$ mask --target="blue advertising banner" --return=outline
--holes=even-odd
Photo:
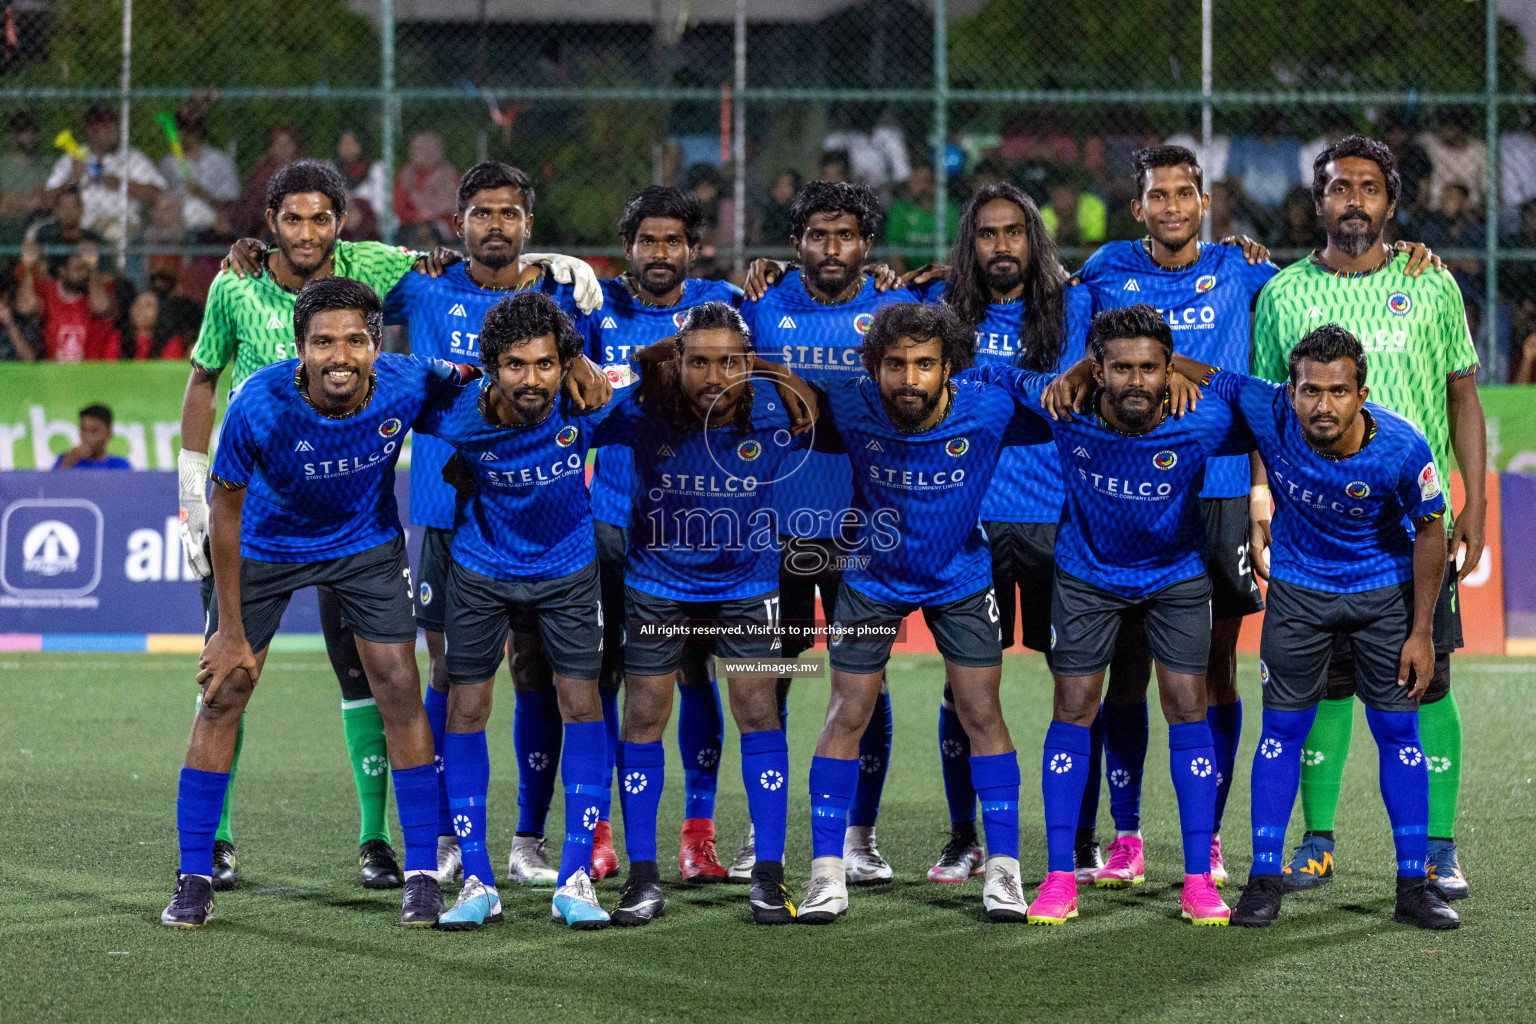
[[[201,634],[204,624],[199,580],[185,566],[179,532],[176,472],[168,471],[17,471],[0,471],[0,634]],[[313,590],[296,595],[281,625],[284,633],[316,633],[320,628]],[[396,488],[402,516],[408,508],[408,480],[404,473],[397,474]],[[420,538],[411,537],[412,563],[416,562]]]

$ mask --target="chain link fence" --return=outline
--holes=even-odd
[[[788,202],[801,181],[841,176],[872,184],[887,204],[878,257],[906,267],[944,257],[967,194],[981,181],[1012,180],[1035,197],[1073,266],[1103,241],[1144,234],[1131,215],[1131,154],[1142,145],[1181,140],[1201,153],[1212,198],[1211,234],[1250,234],[1290,261],[1321,243],[1309,193],[1311,159],[1330,139],[1358,129],[1384,139],[1397,151],[1405,182],[1392,232],[1429,243],[1448,260],[1462,285],[1490,383],[1517,375],[1536,329],[1536,51],[1536,15],[1527,3],[1448,0],[1156,0],[1105,5],[1101,0],[753,0],[568,1],[555,5],[522,0],[10,0],[0,50],[0,117],[8,118],[8,152],[0,160],[0,259],[14,260],[29,237],[57,264],[85,238],[118,255],[123,295],[174,273],[177,291],[199,299],[231,240],[264,231],[262,191],[272,170],[301,155],[334,159],[354,190],[347,235],[423,246],[452,241],[453,183],[477,159],[503,159],[525,168],[536,183],[534,246],[587,256],[605,274],[623,269],[616,222],[627,196],[653,181],[690,187],[708,211],[703,274],[738,275],[751,257],[788,255]],[[75,189],[47,191],[70,175],[72,151],[85,166]],[[118,172],[128,150],[127,201]]]

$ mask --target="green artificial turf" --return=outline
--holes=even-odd
[[[398,893],[365,892],[355,882],[356,807],[341,735],[337,687],[323,654],[274,653],[253,701],[235,799],[235,836],[246,881],[238,891],[219,895],[216,919],[202,932],[169,931],[156,921],[175,884],[175,783],[194,702],[194,656],[0,654],[0,1020],[410,1021],[978,1021],[1514,1021],[1536,1015],[1536,919],[1530,911],[1526,857],[1536,845],[1536,664],[1519,660],[1457,658],[1455,680],[1468,735],[1458,840],[1473,890],[1458,933],[1426,933],[1392,923],[1393,861],[1387,821],[1376,789],[1375,748],[1359,712],[1338,824],[1339,879],[1327,888],[1287,899],[1283,919],[1268,931],[1192,927],[1178,919],[1178,833],[1161,717],[1155,710],[1145,789],[1148,883],[1132,892],[1084,892],[1080,918],[1060,928],[990,925],[981,912],[979,879],[955,888],[923,880],[948,827],[935,736],[941,670],[935,657],[897,657],[890,673],[897,732],[878,834],[898,881],[854,892],[849,917],[829,928],[751,926],[742,886],[682,887],[674,863],[683,801],[673,738],[659,836],[668,915],[647,928],[576,934],[550,921],[548,891],[501,888],[507,921],[467,934],[401,929]],[[1003,699],[1022,765],[1021,836],[1026,881],[1037,882],[1045,867],[1038,756],[1049,711],[1048,680],[1039,656],[1007,655]],[[806,770],[826,701],[826,681],[797,682],[791,708],[791,810],[787,872],[796,898],[810,867]],[[1248,767],[1260,725],[1255,664],[1241,667],[1248,714],[1224,838],[1234,885],[1247,875]],[[504,699],[491,722],[493,863],[502,870],[516,813],[510,699]],[[728,723],[718,811],[721,855],[728,860],[747,825],[734,730]],[[605,906],[616,902],[619,881],[599,884]],[[559,835],[560,795],[549,820]]]

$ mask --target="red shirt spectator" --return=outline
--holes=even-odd
[[[395,212],[401,224],[431,223],[440,238],[451,237],[453,216],[457,211],[458,170],[444,159],[442,139],[433,132],[421,132],[412,137],[409,148],[410,160],[396,177],[394,192]]]
[[[112,312],[115,307],[115,285],[111,278],[98,271],[98,254],[94,243],[82,243],[61,268],[58,280],[47,278],[40,269],[40,249],[35,241],[23,242],[19,286],[16,301],[17,312],[26,315],[41,314],[44,358],[60,362],[117,359],[120,353],[120,339],[112,319]]]

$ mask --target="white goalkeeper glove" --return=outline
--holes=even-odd
[[[573,286],[574,300],[584,314],[603,307],[603,295],[598,279],[589,264],[579,258],[553,253],[522,253],[522,260],[547,267],[557,282]]]
[[[178,456],[178,467],[180,514],[180,529],[186,567],[200,579],[211,575],[211,566],[204,547],[208,532],[209,511],[206,496],[210,462],[208,455],[182,448]]]

